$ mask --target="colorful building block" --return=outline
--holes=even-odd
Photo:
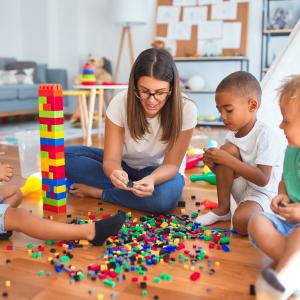
[[[64,147],[64,127],[63,104],[63,99],[61,86],[56,84],[42,84],[39,88],[39,96],[38,100],[39,108],[40,138],[40,149],[42,177],[43,210],[59,213],[66,213],[66,187],[65,170]]]

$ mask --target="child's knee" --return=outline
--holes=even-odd
[[[229,153],[233,156],[240,159],[240,153],[239,148],[235,146],[235,145],[231,143],[228,143],[223,145],[219,148]]]
[[[262,224],[265,218],[263,215],[259,214],[258,214],[251,217],[248,223],[248,230],[249,234],[253,236],[262,228]]]

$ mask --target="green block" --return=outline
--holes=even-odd
[[[47,98],[45,96],[42,96],[38,97],[38,103],[41,104],[46,104],[47,102]]]
[[[40,127],[40,131],[43,132],[47,132],[48,130],[48,126],[45,124],[40,124],[39,127]]]
[[[66,205],[66,199],[57,200],[53,199],[51,199],[46,197],[44,198],[43,199],[43,203],[49,205],[53,206],[58,207]]]
[[[152,280],[156,283],[161,283],[161,279],[158,277],[156,277]]]
[[[204,236],[204,240],[207,241],[211,241],[212,240],[212,236]]]
[[[82,273],[79,273],[79,277],[81,281],[82,280],[85,278],[85,275]]]
[[[64,124],[61,124],[57,125],[52,125],[51,127],[51,131],[54,132],[60,132],[64,131]]]
[[[39,117],[46,118],[60,118],[64,117],[63,111],[40,111],[39,113]]]
[[[148,294],[147,290],[143,290],[142,292],[142,296],[145,297],[149,296],[148,295]]]
[[[104,284],[113,288],[114,288],[116,284],[114,284],[116,283],[111,280],[107,279],[103,280],[103,282]]]
[[[34,246],[34,244],[30,243],[31,244],[27,244],[26,248],[27,246],[27,249],[32,249]]]
[[[40,277],[44,276],[45,272],[42,270],[39,271],[39,275]]]
[[[48,152],[44,151],[40,151],[40,157],[43,158],[47,158],[48,160]]]
[[[60,259],[60,260],[62,263],[66,263],[70,261],[70,257],[68,256],[62,256]]]
[[[225,236],[226,237],[222,237],[220,240],[221,245],[222,244],[226,244],[230,243],[230,238]]]
[[[46,243],[46,245],[53,245],[55,242],[52,240],[47,240]]]

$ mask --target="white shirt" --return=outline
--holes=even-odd
[[[235,145],[239,148],[242,161],[252,166],[263,165],[272,166],[272,169],[269,182],[266,186],[262,187],[248,181],[248,184],[257,190],[269,194],[276,194],[278,190],[278,185],[281,179],[282,173],[282,169],[285,146],[279,136],[277,132],[269,127],[264,123],[257,120],[254,126],[246,136],[239,138],[235,137],[235,132],[229,132],[226,136],[226,141],[227,141]]]
[[[160,141],[162,130],[160,126],[160,122],[159,115],[153,118],[147,118],[149,125],[150,133],[146,133],[141,140],[136,141],[131,137],[129,129],[127,125],[127,89],[117,94],[111,101],[106,112],[107,117],[115,124],[125,129],[123,152],[122,160],[129,166],[135,169],[142,169],[149,166],[157,166],[161,164],[164,158],[165,151],[167,147],[166,143]],[[196,105],[191,101],[183,98],[183,116],[182,131],[194,128],[197,123],[197,110]],[[179,169],[179,173],[184,174],[185,166],[185,156]]]

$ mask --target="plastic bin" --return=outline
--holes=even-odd
[[[34,130],[30,131],[22,131],[16,133],[16,138],[18,142],[21,175],[23,178],[27,178],[34,173],[40,172],[40,134],[39,130]]]

